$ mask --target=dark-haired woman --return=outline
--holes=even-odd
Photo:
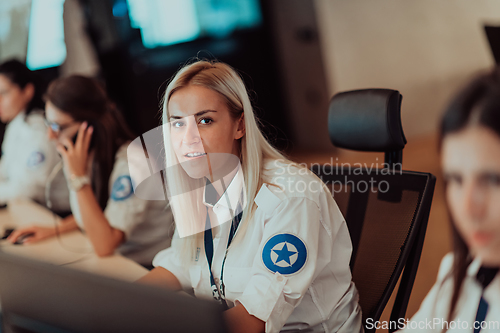
[[[43,93],[38,77],[22,63],[16,60],[11,60],[0,64],[0,120],[7,125],[2,146],[2,156],[0,162],[0,202],[4,203],[9,200],[17,198],[28,198],[45,205],[46,184],[49,176],[54,167],[61,160],[54,145],[45,135],[46,129],[44,123],[43,110],[44,104],[41,97]],[[53,209],[58,212],[69,211],[69,203],[67,199],[68,191],[61,174],[51,189],[50,198],[54,203]]]
[[[500,275],[498,271],[500,264],[500,72],[497,70],[481,76],[459,93],[444,115],[441,126],[440,145],[446,190],[446,200],[451,221],[454,249],[442,261],[436,283],[409,324],[408,329],[423,332],[479,332],[483,333],[500,331]],[[424,323],[431,322],[430,326]]]
[[[98,256],[105,256],[113,254],[115,250],[145,266],[150,266],[153,256],[159,251],[169,246],[173,228],[173,218],[168,204],[164,201],[146,201],[134,195],[127,158],[127,148],[130,142],[134,138],[114,104],[109,100],[104,90],[95,80],[81,76],[71,76],[53,81],[49,86],[46,96],[46,114],[49,138],[57,141],[57,149],[63,157],[64,170],[70,190],[70,202],[73,215],[61,223],[60,231],[64,232],[80,228],[84,229]],[[32,227],[14,232],[9,239],[13,242],[22,233],[35,232],[35,236],[26,241],[35,241],[55,235],[55,229]]]

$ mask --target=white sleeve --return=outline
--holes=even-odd
[[[4,152],[8,141],[7,128],[6,129],[4,132],[3,142],[2,142],[0,154],[0,183],[4,181],[6,178],[6,161],[4,157]]]
[[[172,241],[171,246],[168,248],[159,252],[154,258],[152,263],[154,267],[161,267],[166,269],[172,273],[178,279],[182,286],[184,290],[188,290],[192,288],[191,282],[187,268],[189,265],[182,263],[180,258],[182,257],[180,253],[182,251],[181,247],[182,242],[180,241],[176,228]]]
[[[45,188],[48,177],[54,167],[60,159],[53,143],[49,142],[44,131],[37,131],[37,129],[33,129],[31,144],[29,147],[20,147],[20,160],[16,161],[15,171],[8,175],[3,175],[5,178],[0,183],[0,201],[5,201],[20,197],[30,198],[39,201],[43,201],[45,196]],[[10,157],[4,156],[2,160]]]
[[[274,211],[271,218],[265,225],[257,256],[253,263],[250,280],[243,293],[236,301],[241,303],[250,314],[266,322],[266,332],[277,332],[281,329],[310,286],[313,280],[326,266],[330,261],[322,255],[330,256],[332,249],[332,240],[336,237],[321,237],[320,234],[326,235],[321,222],[321,215],[318,205],[312,200],[305,198],[290,198],[284,200]],[[298,255],[292,269],[274,273],[269,268],[271,264],[267,263],[265,259],[270,252],[273,244],[285,241],[296,248],[287,247],[286,251],[297,251]],[[302,262],[299,266],[295,266],[298,261]]]
[[[440,325],[436,325],[434,330],[428,326],[424,326],[424,323],[432,322],[434,318],[446,318],[449,310],[451,295],[452,294],[443,289],[451,289],[448,291],[452,292],[452,285],[451,283],[444,286],[445,280],[448,279],[452,280],[450,274],[453,263],[453,254],[449,253],[442,259],[439,270],[437,280],[421,304],[419,309],[410,320],[410,321],[404,329],[398,332],[442,332]]]
[[[6,167],[5,159],[1,158],[0,159],[0,183],[4,182],[6,179],[6,170],[5,165]]]
[[[105,216],[112,227],[124,232],[126,239],[129,239],[134,228],[139,224],[143,222],[147,205],[147,201],[139,198],[134,194],[130,175],[126,159],[117,159],[110,178],[109,187],[110,196],[104,211]]]

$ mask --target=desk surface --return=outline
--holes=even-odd
[[[14,245],[4,241],[0,241],[0,245],[4,252],[23,256],[57,265],[61,265],[127,281],[134,281],[145,275],[149,271],[140,265],[129,259],[117,254],[103,258],[98,257],[94,252],[90,242],[79,230],[68,233],[33,244],[27,245]],[[4,228],[17,228],[31,225],[52,226],[60,219],[47,209],[33,202],[26,200],[16,200],[8,203],[8,208],[0,210],[0,231],[3,235]]]

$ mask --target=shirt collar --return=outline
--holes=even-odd
[[[21,121],[25,118],[26,112],[27,111],[23,110],[21,111],[12,119],[10,123],[18,123],[23,122]]]
[[[225,192],[221,196],[217,202],[213,205],[207,202],[205,197],[207,188],[205,187],[203,193],[203,204],[208,207],[216,209],[222,207],[236,211],[239,202],[244,208],[245,199],[244,186],[244,179],[240,164],[236,167],[238,168],[237,172],[231,180]],[[219,182],[222,180],[218,180],[215,182]]]
[[[482,263],[480,258],[478,257],[476,257],[467,268],[467,275],[475,278],[480,268]]]
[[[467,268],[467,276],[474,278],[477,282],[484,286],[483,288],[487,287],[490,283],[497,278],[498,274],[498,269],[485,267],[482,267],[482,262],[480,257],[476,257]]]

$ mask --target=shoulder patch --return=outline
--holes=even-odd
[[[29,156],[27,163],[27,166],[30,168],[37,166],[41,164],[45,161],[45,157],[43,153],[38,151],[34,152]]]
[[[131,178],[129,175],[122,175],[117,178],[113,184],[111,194],[111,198],[115,201],[122,201],[128,198],[133,194],[133,190]]]
[[[304,242],[297,236],[287,233],[275,235],[268,240],[265,245],[262,252],[262,259],[264,264],[271,272],[275,273],[277,272],[283,275],[287,275],[296,273],[302,269],[307,259],[307,249]]]

